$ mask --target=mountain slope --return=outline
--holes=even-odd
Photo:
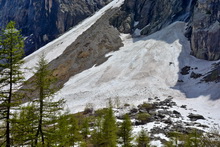
[[[37,62],[40,55],[45,54],[45,57],[48,62],[50,62],[60,56],[66,49],[69,46],[81,35],[91,27],[104,13],[111,8],[119,7],[122,4],[123,0],[118,1],[116,0],[115,0],[109,4],[96,13],[92,16],[84,20],[83,22],[76,26],[72,29],[53,41],[44,46],[30,55],[24,58],[25,62],[22,68],[24,69],[26,68],[30,68],[35,66]],[[33,76],[33,73],[28,70],[24,72],[27,74],[25,75],[26,79],[28,79]]]
[[[102,64],[91,68],[71,77],[64,85],[64,87],[56,94],[56,98],[62,98],[66,99],[71,112],[75,112],[82,111],[87,103],[92,103],[97,108],[105,107],[109,98],[114,99],[119,98],[122,104],[129,103],[134,105],[138,105],[144,101],[148,101],[148,98],[154,98],[158,97],[162,100],[170,96],[174,98],[173,100],[179,105],[186,105],[189,109],[183,113],[186,115],[192,112],[198,111],[199,113],[203,114],[205,118],[210,118],[203,121],[205,123],[209,125],[220,124],[220,117],[218,114],[220,103],[220,95],[218,91],[220,84],[218,83],[206,83],[202,81],[203,77],[210,71],[216,62],[201,60],[197,59],[190,55],[190,44],[187,38],[184,36],[186,24],[182,22],[177,22],[147,37],[142,36],[135,38],[131,38],[131,36],[121,34],[124,46],[117,51],[107,54],[108,60]],[[83,23],[41,49],[32,55],[25,58],[26,63],[25,63],[24,67],[32,67],[34,66],[39,55],[44,52],[47,60],[51,61],[60,56],[66,48],[68,46],[73,43],[75,39],[86,30],[94,23],[110,8],[120,6],[123,2],[123,0],[114,0],[114,1],[95,14],[93,17],[87,19]],[[191,78],[192,72],[202,75],[197,78]],[[27,73],[26,78],[32,77],[32,73]],[[186,66],[190,66],[188,70],[184,71]],[[76,38],[65,37],[69,35]]]
[[[72,113],[73,112],[82,111],[87,103],[92,103],[97,108],[104,107],[109,98],[114,99],[119,98],[122,104],[125,103],[129,103],[137,105],[151,97],[157,97],[164,99],[170,96],[174,97],[174,101],[180,104],[185,105],[185,104],[203,114],[206,118],[211,117],[218,123],[220,122],[220,118],[217,111],[219,107],[220,103],[218,98],[220,97],[218,91],[219,83],[199,83],[201,78],[199,79],[195,79],[188,77],[191,75],[181,75],[180,72],[181,68],[189,65],[196,69],[197,72],[202,73],[207,73],[211,68],[213,62],[197,59],[191,56],[189,43],[185,37],[184,34],[185,23],[178,22],[148,37],[129,39],[124,38],[124,46],[120,50],[110,54],[112,56],[105,63],[87,70],[71,78],[58,93],[57,98],[62,97],[66,99]],[[180,79],[184,81],[177,83]]]

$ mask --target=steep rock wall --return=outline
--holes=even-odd
[[[143,35],[147,35],[155,32],[167,26],[173,22],[178,20],[181,21],[188,21],[191,15],[191,13],[193,6],[195,2],[192,0],[187,1],[185,0],[154,0],[156,1],[148,0],[125,0],[125,2],[121,9],[121,13],[120,11],[116,16],[112,18],[112,24],[119,29],[119,31],[126,33],[132,33],[137,29],[141,30],[141,34]]]
[[[186,30],[186,37],[188,37],[191,43],[192,53],[195,57],[202,59],[209,60],[216,60],[220,59],[220,0],[157,0],[154,1],[150,0],[125,0],[125,2],[121,9],[121,11],[111,19],[111,23],[121,32],[126,33],[131,33],[136,35],[135,30],[139,29],[140,35],[148,35],[157,31],[165,27],[175,21],[183,21],[188,22],[188,27]]]
[[[211,60],[216,60],[220,59],[220,0],[198,0],[194,10],[191,24],[192,30],[191,39],[190,37],[192,51],[192,55],[193,55],[198,58],[202,59]]]
[[[8,22],[12,20],[16,22],[18,28],[22,30],[22,35],[26,37],[26,55],[31,53],[39,48],[57,37],[87,17],[92,15],[96,11],[111,1],[112,0],[52,0],[0,0],[0,28],[4,28]]]

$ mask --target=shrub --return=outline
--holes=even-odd
[[[126,104],[125,102],[124,107],[129,107],[131,105],[127,103]]]
[[[139,109],[148,111],[149,113],[149,109],[150,110],[154,108],[154,105],[149,103],[144,103],[141,105],[139,105]]]
[[[151,115],[147,113],[138,113],[136,119],[140,122],[138,123],[145,124],[150,121],[150,119]]]

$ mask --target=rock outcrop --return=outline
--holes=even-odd
[[[155,32],[165,27],[173,22],[178,20],[181,21],[188,21],[191,15],[192,10],[195,3],[194,1],[190,0],[191,1],[181,0],[159,0],[155,1],[149,0],[125,0],[125,2],[121,9],[121,13],[120,11],[113,19],[112,17],[112,24],[119,29],[119,31],[126,33],[132,33],[137,29],[141,30],[141,34],[143,35],[147,35]]]
[[[0,28],[4,28],[8,22],[12,20],[16,22],[18,28],[22,30],[22,34],[26,39],[26,55],[31,53],[52,40],[56,38],[63,33],[87,17],[92,15],[96,11],[111,1],[112,0],[69,0],[71,1],[63,0],[21,0],[23,1],[15,0],[0,0]]]
[[[113,17],[111,22],[120,32],[127,33],[131,33],[135,36],[136,35],[148,35],[157,31],[165,27],[175,21],[183,21],[188,22],[188,27],[186,30],[186,37],[190,39],[192,50],[192,55],[198,58],[208,60],[216,60],[220,59],[220,0],[163,0],[151,1],[153,0],[126,0],[120,11],[117,15]]]
[[[192,53],[195,57],[202,59],[211,60],[216,60],[220,59],[220,0],[198,0],[194,10],[191,24],[192,30],[192,34],[190,39],[191,43]]]

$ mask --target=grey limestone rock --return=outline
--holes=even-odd
[[[189,117],[191,121],[195,121],[199,119],[205,119],[202,115],[198,114],[192,114],[192,113],[187,116]]]
[[[193,13],[192,22],[192,33],[190,41],[191,41],[192,55],[193,55],[198,58],[202,59],[211,60],[216,60],[220,59],[220,14],[220,0],[198,0]]]
[[[121,9],[121,12],[116,15],[112,20],[112,24],[120,30],[121,32],[126,33],[133,33],[136,29],[140,29],[142,35],[147,35],[155,32],[165,27],[173,22],[178,20],[183,21],[188,21],[191,15],[190,11],[193,5],[192,1],[178,0],[159,0],[155,1],[149,0],[125,0],[125,2]]]
[[[5,27],[8,22],[12,20],[17,23],[17,28],[22,30],[22,35],[26,38],[26,54],[29,54],[36,50],[42,46],[56,38],[72,27],[74,26],[84,19],[92,15],[96,11],[111,1],[112,0],[0,0],[0,29]]]

